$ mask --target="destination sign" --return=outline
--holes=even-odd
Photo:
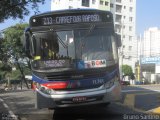
[[[82,13],[74,14],[76,13],[72,14],[74,13],[66,14],[57,14],[38,16],[33,17],[30,19],[30,23],[32,27],[37,26],[43,26],[52,25],[67,24],[82,23],[98,22],[107,22],[105,21],[111,22],[111,16],[110,14],[98,13],[90,12],[92,13]]]
[[[87,22],[96,22],[100,21],[100,19],[99,15],[81,15],[83,16],[77,15],[79,16],[62,16],[53,18],[51,17],[46,17],[42,18],[42,24],[44,25],[59,24],[68,24],[72,23]]]

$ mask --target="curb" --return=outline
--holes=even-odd
[[[159,114],[160,116],[160,107],[158,107],[147,111],[148,113]]]

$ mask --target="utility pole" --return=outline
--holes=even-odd
[[[141,80],[142,76],[142,70],[141,65],[141,61],[142,57],[141,59],[142,55],[142,37],[140,33],[140,54],[139,67],[139,82]]]
[[[123,73],[122,69],[123,63],[123,22],[121,22],[121,43],[120,56],[120,77],[122,81],[123,79]]]
[[[136,50],[139,51],[139,54],[137,53],[138,56],[138,60],[137,61],[139,62],[137,63],[136,68],[137,69],[136,76],[137,76],[137,79],[139,81],[141,80],[141,74],[142,73],[141,70],[143,70],[141,69],[141,60],[142,58],[141,57],[142,57],[142,38],[140,33],[140,36],[138,37],[138,41],[137,42],[139,42],[139,49]],[[138,44],[138,43],[137,44]],[[137,45],[138,46],[138,45]]]

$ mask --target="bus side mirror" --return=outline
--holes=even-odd
[[[30,49],[30,44],[31,36],[29,32],[25,32],[24,37],[24,42],[23,40],[24,48],[25,52],[28,58],[31,58]]]
[[[120,35],[116,33],[115,36],[116,41],[117,45],[117,47],[121,47],[122,43],[121,42],[121,35]]]

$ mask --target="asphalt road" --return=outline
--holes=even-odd
[[[140,110],[147,112],[153,113],[160,114],[160,85],[142,85],[138,86],[127,86],[123,87],[122,93],[123,91],[122,97],[122,101],[120,102],[124,105]]]
[[[160,104],[160,92],[159,94],[160,87],[158,86],[124,86],[122,90],[122,94],[123,98],[121,102],[115,103],[110,104],[108,107],[101,108],[96,106],[92,107],[90,106],[78,108],[74,108],[59,110],[55,110],[57,111],[45,109],[38,110],[34,108],[34,92],[30,90],[15,91],[3,92],[0,93],[0,119],[5,120],[7,120],[7,115],[9,116],[13,114],[18,118],[15,119],[26,120],[67,120],[65,119],[74,120],[123,120],[128,119],[126,120],[133,119],[131,120],[139,119],[143,120],[148,118],[151,120],[155,120],[160,119],[160,116],[155,115],[150,117],[151,116],[148,116],[151,112],[160,114],[157,109],[159,108]]]

